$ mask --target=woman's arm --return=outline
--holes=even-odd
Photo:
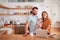
[[[48,33],[51,33],[51,25],[52,24],[48,25],[47,29]]]

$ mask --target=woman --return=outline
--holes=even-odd
[[[42,14],[42,18],[38,20],[40,20],[40,24],[39,22],[38,27],[39,27],[44,30],[47,30],[49,35],[51,32],[51,21],[48,16],[48,13],[45,11],[43,11]],[[42,27],[41,28],[41,26],[42,26]]]

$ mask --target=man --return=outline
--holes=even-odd
[[[32,13],[30,14],[26,23],[25,31],[25,35],[27,35],[29,32],[28,33],[28,29],[29,27],[30,33],[36,34],[36,27],[35,27],[38,19],[37,12],[38,12],[38,8],[37,7],[33,7],[32,9]]]

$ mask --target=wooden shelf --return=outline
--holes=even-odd
[[[7,8],[10,10],[31,10],[31,8]]]
[[[20,8],[20,6],[18,6],[15,8],[10,8],[5,6],[1,4],[0,3],[0,8],[3,8],[8,10],[8,12],[4,14],[5,13],[0,13],[0,16],[8,16],[17,15],[21,16],[19,15],[30,15],[28,14],[18,14],[20,13],[14,14],[8,14],[9,10],[25,10],[23,11],[27,10],[31,10],[33,8],[31,7],[25,6],[24,8]]]
[[[19,9],[24,10],[31,10],[33,8],[11,8],[1,5],[0,4],[0,8],[3,8],[11,10],[21,10]]]
[[[0,8],[10,9],[8,7],[1,5],[0,4]]]
[[[26,14],[27,15],[23,14],[19,14],[21,15],[15,14],[17,15],[11,14],[0,14],[0,16],[29,16]]]

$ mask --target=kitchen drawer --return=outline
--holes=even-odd
[[[15,26],[15,34],[24,34],[25,32],[25,25],[18,25],[20,26],[16,25]]]

